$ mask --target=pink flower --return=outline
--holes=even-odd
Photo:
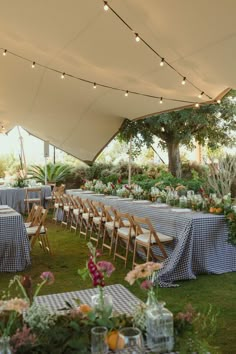
[[[148,280],[144,280],[141,284],[140,287],[141,288],[145,290],[150,290],[153,286],[154,285],[152,281]]]
[[[25,346],[33,346],[35,345],[37,341],[37,337],[36,335],[31,333],[31,329],[24,325],[22,329],[17,329],[16,333],[11,337],[11,344],[13,347],[13,352],[16,353],[20,347]]]
[[[111,262],[103,261],[101,261],[97,263],[97,268],[100,272],[104,273],[107,277],[110,277],[113,272],[115,269],[115,268]]]
[[[54,275],[52,274],[54,273],[48,272],[43,272],[40,276],[41,279],[45,281],[46,281],[47,284],[50,285],[54,283],[55,279]]]

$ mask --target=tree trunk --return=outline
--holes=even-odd
[[[181,178],[181,163],[180,158],[179,143],[167,143],[168,157],[169,163],[168,161],[168,166],[169,172],[171,172],[173,176]]]

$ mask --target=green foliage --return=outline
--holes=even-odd
[[[60,183],[64,182],[66,178],[70,175],[72,171],[72,167],[68,165],[58,163],[56,164],[49,163],[46,167],[47,175],[47,181],[52,183]],[[35,165],[30,167],[28,173],[32,175],[32,178],[36,180],[38,182],[44,183],[45,179],[45,167],[43,166]]]
[[[11,175],[16,173],[19,168],[19,160],[12,154],[8,154],[10,155],[2,155],[0,158],[0,178],[4,177],[5,175],[5,171],[6,171]]]
[[[179,163],[178,159],[179,153],[179,145],[183,145],[192,149],[194,140],[198,142],[202,145],[208,144],[211,149],[215,149],[223,145],[232,145],[235,141],[235,136],[233,133],[236,129],[236,105],[228,96],[223,99],[221,104],[202,105],[199,109],[192,108],[164,113],[141,120],[133,121],[125,120],[121,128],[119,135],[119,140],[129,142],[131,137],[136,148],[136,152],[139,152],[144,144],[149,148],[153,144],[155,136],[159,138],[159,143],[161,147],[168,149],[169,155],[169,169],[176,176],[179,169]],[[231,91],[230,96],[236,96],[236,91]]]

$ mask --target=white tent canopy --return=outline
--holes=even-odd
[[[181,85],[181,77],[166,65],[159,67],[160,60],[141,41],[137,44],[133,33],[109,10],[104,12],[102,0],[44,0],[36,2],[29,0],[14,1],[1,0],[0,25],[0,47],[8,49],[7,56],[0,55],[0,122],[8,130],[19,124],[34,135],[46,140],[57,147],[85,161],[92,161],[117,132],[125,118],[136,119],[157,113],[161,111],[185,107],[186,103],[164,101],[161,106],[158,99],[135,95],[124,96],[125,90],[141,92],[150,95],[185,100],[193,102],[201,101],[198,97],[199,91],[189,84]],[[196,1],[184,0],[147,0],[109,0],[109,4],[130,26],[183,75],[213,98],[220,97],[228,88],[236,87],[235,61],[236,53],[236,33],[235,22],[236,0],[200,0]],[[121,88],[124,92],[98,87],[93,90],[93,85],[66,76],[64,80],[60,80],[60,74],[40,67],[37,62],[57,70],[98,83]],[[31,69],[31,63],[12,55],[10,51],[36,62],[35,68]]]

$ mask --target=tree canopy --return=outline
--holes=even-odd
[[[119,139],[128,142],[131,137],[137,150],[139,150],[144,144],[149,147],[153,144],[155,136],[159,138],[159,142],[160,146],[168,150],[169,162],[169,170],[175,175],[181,176],[181,166],[179,152],[179,146],[183,145],[191,149],[195,140],[202,145],[207,144],[212,150],[222,145],[230,146],[236,141],[234,133],[236,129],[236,91],[231,91],[230,95],[228,95],[222,100],[221,104],[204,104],[197,108],[192,108],[164,113],[146,118],[146,119],[134,121],[125,120],[119,134]]]

